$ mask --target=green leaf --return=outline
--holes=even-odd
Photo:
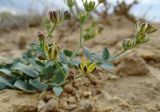
[[[108,48],[104,48],[103,53],[103,59],[105,60],[109,59],[110,56]]]
[[[88,57],[86,58],[91,59],[92,54],[88,48],[86,47],[82,48],[84,49],[84,53],[85,57]]]
[[[63,91],[63,88],[61,87],[53,87],[53,90],[56,96],[59,97]]]
[[[37,71],[36,73],[33,69],[33,68],[23,64],[19,63],[14,65],[13,64],[12,70],[20,71],[20,72],[24,73],[29,76],[34,78],[38,77]]]
[[[0,83],[0,91],[4,89],[7,89],[7,87],[4,83]]]
[[[34,79],[36,80],[30,80],[29,83],[30,84],[34,87],[40,91],[42,91],[47,90],[48,86],[48,85],[43,83],[38,79]]]
[[[32,93],[36,92],[36,89],[34,87],[27,83],[22,81],[23,80],[17,80],[14,85],[14,87],[15,87],[25,92]]]
[[[112,63],[102,62],[100,66],[101,67],[106,70],[111,71],[114,69],[114,65]]]
[[[6,79],[0,76],[0,83],[1,83],[11,88],[13,88],[13,85]]]
[[[13,77],[12,74],[13,73],[9,70],[4,68],[2,69],[0,69],[0,72],[4,74],[5,75],[10,76],[8,77]]]
[[[67,57],[71,57],[73,54],[73,52],[69,50],[65,50],[63,51],[64,53]]]
[[[65,64],[68,64],[69,62],[69,61],[64,53],[65,52],[61,52],[59,56],[60,56],[60,61]]]

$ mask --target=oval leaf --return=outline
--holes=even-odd
[[[103,59],[105,60],[109,59],[110,56],[108,48],[104,48],[103,53]]]
[[[59,97],[63,91],[63,88],[61,87],[53,87],[53,90],[56,96]]]
[[[65,50],[63,51],[66,56],[71,57],[73,54],[73,52],[69,50]]]
[[[17,80],[14,85],[15,87],[25,92],[32,93],[36,92],[36,89],[34,87],[27,83],[22,81],[23,80]]]
[[[0,83],[1,83],[11,88],[13,88],[13,85],[6,79],[0,76]]]
[[[8,77],[13,77],[12,74],[13,73],[9,70],[4,68],[2,69],[0,69],[0,72],[4,74],[5,75],[10,76]]]
[[[48,87],[48,85],[47,84],[43,84],[40,80],[36,79],[34,80],[30,80],[29,83],[30,84],[34,87],[40,91],[43,91],[47,89]]]
[[[26,74],[27,75],[34,78],[38,77],[37,71],[36,73],[31,67],[30,67],[26,65],[19,63],[17,64],[15,64],[12,68],[12,70],[16,70]]]

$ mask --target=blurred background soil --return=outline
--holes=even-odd
[[[64,92],[60,98],[56,98],[53,93],[49,92],[40,93],[32,94],[27,94],[19,91],[13,90],[6,90],[0,91],[0,112],[160,112],[160,31],[158,31],[151,36],[151,41],[129,52],[115,61],[114,63],[116,67],[113,72],[108,72],[104,70],[98,68],[96,72],[88,76],[78,80],[69,84],[64,87]],[[13,22],[2,22],[0,29],[0,56],[11,58],[15,58],[20,57],[30,43],[38,40],[36,36],[36,32],[40,31],[44,31],[44,27],[42,23],[42,19],[37,17],[33,18],[22,19],[18,17],[7,20]],[[121,49],[121,43],[123,39],[129,38],[133,38],[133,34],[135,29],[135,24],[132,22],[122,17],[110,16],[108,20],[110,24],[106,24],[103,33],[93,40],[89,41],[86,45],[94,51],[102,51],[104,47],[108,47],[112,55],[118,53]],[[77,44],[77,41],[79,37],[79,31],[77,23],[68,23],[58,27],[55,33],[55,38],[61,49],[68,48],[73,50]],[[155,24],[159,30],[160,28],[160,24]]]

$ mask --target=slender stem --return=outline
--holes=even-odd
[[[115,57],[115,58],[120,56],[121,55],[127,51],[125,50],[122,51],[113,57]]]
[[[58,62],[56,60],[55,63],[56,65],[63,74],[65,76],[66,75],[62,68],[60,66]]]
[[[80,49],[83,45],[83,23],[81,21],[80,26]]]
[[[49,84],[47,85],[57,86],[55,87],[64,86],[62,85],[66,84],[70,82],[70,80],[66,80],[61,83],[59,84],[51,84],[53,83]],[[75,80],[80,78],[85,75],[83,74],[81,74],[76,77],[74,77],[74,81]]]
[[[109,59],[107,60],[109,61],[113,61],[113,60],[121,55],[127,51],[125,50],[122,51]]]
[[[53,32],[57,24],[54,24],[51,30],[48,34],[46,38],[49,38]]]
[[[83,24],[84,23],[80,22],[80,38],[78,47],[76,49],[70,59],[71,62],[72,60],[75,56],[76,56],[79,51],[83,46]]]

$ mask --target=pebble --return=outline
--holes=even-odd
[[[73,94],[74,94],[76,90],[74,89],[76,88],[72,88],[74,87],[70,85],[66,85],[64,86],[64,90],[66,93]]]

